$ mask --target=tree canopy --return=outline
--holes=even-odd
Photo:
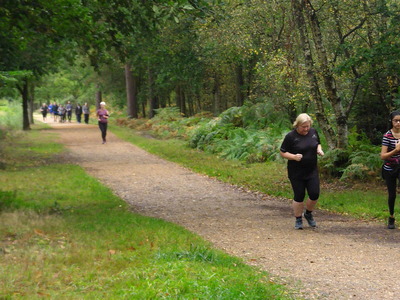
[[[29,98],[27,82],[44,86],[52,83],[48,80],[38,80],[46,74],[52,74],[61,68],[63,73],[75,70],[63,62],[78,62],[91,70],[91,82],[117,105],[130,107],[127,113],[130,117],[153,116],[158,107],[177,106],[183,115],[190,116],[202,111],[210,111],[217,115],[230,107],[248,104],[268,103],[274,113],[279,112],[283,118],[291,120],[299,113],[308,112],[317,120],[330,148],[343,148],[347,146],[349,129],[355,127],[372,141],[379,144],[381,132],[386,129],[387,114],[400,105],[399,87],[400,53],[399,43],[400,9],[396,0],[355,1],[323,0],[234,0],[226,1],[190,0],[170,1],[164,0],[142,1],[118,0],[105,1],[95,0],[38,0],[34,1],[8,0],[2,2],[0,9],[0,78],[2,86],[16,84],[23,97]],[[82,87],[77,89],[76,100],[84,93]],[[22,76],[15,76],[16,72],[29,72]]]

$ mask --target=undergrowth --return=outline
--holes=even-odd
[[[276,161],[283,162],[278,152],[284,136],[291,130],[291,124],[274,112],[274,108],[267,104],[260,103],[253,105],[245,105],[241,107],[232,107],[214,119],[208,112],[191,117],[182,117],[177,108],[170,108],[158,109],[156,117],[150,120],[142,119],[117,119],[117,125],[127,127],[161,139],[183,139],[190,147],[230,160],[236,160],[248,163],[259,163]],[[366,135],[358,133],[357,128],[353,128],[349,135],[349,144],[347,149],[337,149],[329,150],[322,141],[326,156],[320,159],[320,168],[323,175],[329,178],[339,178],[343,181],[366,180],[374,182],[379,179],[382,162],[379,156],[380,148],[371,144]]]

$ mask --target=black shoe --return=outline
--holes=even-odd
[[[298,230],[302,230],[303,228],[303,224],[301,216],[300,218],[296,218],[295,225],[295,229]]]
[[[388,227],[386,228],[391,229],[395,229],[395,218],[391,217],[389,217],[388,222]]]
[[[312,214],[311,213],[307,214],[309,213],[304,213],[303,215],[304,217],[307,221],[310,227],[316,227],[316,221],[314,219]]]

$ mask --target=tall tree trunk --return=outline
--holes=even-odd
[[[144,102],[142,102],[142,112],[143,118],[146,118],[146,103]]]
[[[180,111],[182,115],[186,116],[186,104],[184,91],[182,87],[178,84],[175,89],[176,95],[176,104],[178,108],[179,106]]]
[[[29,120],[30,124],[34,124],[34,120],[33,113],[35,109],[34,104],[34,91],[35,87],[33,83],[31,82],[29,83],[28,84],[28,96],[29,102],[28,100],[29,105],[28,116],[29,116]]]
[[[22,108],[23,120],[22,129],[25,130],[29,130],[31,129],[30,126],[28,110],[28,100],[29,102],[28,95],[28,79],[26,78],[25,77],[22,81],[21,85],[17,85],[17,89],[18,89],[22,97]]]
[[[341,45],[344,43],[346,38],[349,34],[344,35],[342,25],[340,24],[340,20],[339,1],[341,0],[337,0],[332,3],[332,8],[336,27],[336,31]],[[352,98],[350,100],[347,106],[345,113],[346,117],[348,118],[350,111],[357,96],[359,90],[360,84],[356,81],[361,77],[356,67],[353,64],[351,67],[354,78]],[[353,32],[359,28],[364,24],[366,19],[364,17],[358,25],[348,32]],[[351,55],[347,47],[344,47],[344,54],[347,59],[351,59]],[[336,62],[336,56],[334,60]]]
[[[185,91],[182,87],[181,92],[182,96],[181,97],[181,112],[183,116],[187,116],[186,101],[186,96]]]
[[[96,93],[96,108],[100,108],[100,104],[102,101],[102,92],[99,90]],[[99,88],[99,86],[97,86],[98,90]]]
[[[213,112],[214,116],[218,116],[221,112],[220,106],[221,108],[220,93],[220,84],[219,75],[216,74],[214,79],[213,98]]]
[[[305,21],[303,11],[304,11],[303,0],[291,0],[292,8],[295,22],[299,33],[300,41],[300,45],[303,50],[305,62],[306,71],[308,80],[310,85],[310,93],[313,100],[316,106],[316,117],[327,141],[329,149],[333,149],[336,145],[335,133],[329,123],[326,113],[324,109],[323,102],[320,91],[315,69],[309,41],[307,34]]]
[[[348,143],[348,128],[347,117],[343,108],[342,101],[337,92],[336,84],[334,78],[333,73],[329,66],[326,49],[323,43],[322,35],[318,18],[310,0],[304,0],[305,6],[309,20],[311,29],[313,36],[313,40],[319,61],[320,69],[328,99],[332,105],[335,115],[337,131],[337,138],[336,147],[341,148],[346,148]]]
[[[129,63],[128,62],[125,66],[125,77],[126,83],[127,105],[127,114],[129,118],[138,118],[137,103],[137,77],[136,80],[131,71],[131,67]]]
[[[236,68],[236,106],[242,106],[244,103],[244,98],[243,89],[244,85],[243,72],[243,68],[241,64],[239,63],[235,66]]]
[[[148,104],[149,114],[149,118],[153,118],[155,116],[155,112],[154,109],[156,109],[156,100],[154,94],[154,80],[153,73],[149,65],[148,68]]]
[[[203,109],[203,105],[202,107],[200,92],[196,92],[196,112],[201,112]]]
[[[194,109],[193,96],[191,95],[188,100],[187,103],[188,101],[188,108],[189,112],[188,114],[189,116],[193,116],[194,114]]]
[[[377,72],[373,72],[372,79],[374,91],[373,92],[377,97],[381,103],[382,106],[386,107],[388,111],[395,109],[395,105],[391,100],[388,104],[386,97],[386,92],[387,93],[386,89],[382,85],[381,79]],[[373,29],[375,25],[371,24],[371,20],[369,17],[367,20],[367,27],[366,25],[367,31],[368,43],[371,48],[373,48],[375,43],[376,38],[373,33],[374,29]],[[368,5],[368,2],[364,0],[363,5],[364,11],[368,14],[370,13],[370,9]],[[372,70],[377,70],[380,68],[373,62],[370,66]],[[380,23],[381,27],[384,24],[382,18]],[[372,21],[376,23],[376,20]]]

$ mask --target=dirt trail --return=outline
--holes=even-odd
[[[314,215],[319,225],[317,229],[306,228],[302,231],[295,231],[289,201],[243,191],[235,187],[192,172],[187,169],[161,159],[119,139],[109,132],[107,144],[102,145],[99,130],[95,125],[61,124],[54,123],[52,131],[58,133],[61,141],[70,151],[68,156],[71,162],[79,164],[90,174],[96,177],[132,206],[140,214],[164,219],[181,225],[210,241],[217,247],[271,273],[276,281],[285,283],[290,287],[300,289],[299,297],[310,299],[397,299],[400,294],[400,286],[397,282],[400,271],[400,230],[387,230],[382,223],[365,222],[317,210]]]

